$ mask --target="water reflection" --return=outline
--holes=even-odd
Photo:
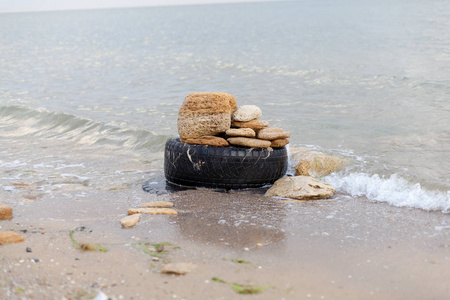
[[[284,209],[270,197],[266,197],[257,190],[221,192],[205,189],[183,191],[176,194],[176,207],[180,213],[175,221],[183,238],[212,245],[253,248],[274,243],[286,237],[281,225],[285,217]]]

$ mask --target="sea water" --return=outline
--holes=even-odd
[[[70,184],[82,187],[77,197],[85,197],[95,189],[136,186],[149,179],[155,184],[163,180],[163,153],[166,140],[177,135],[177,113],[186,95],[192,92],[219,91],[234,94],[239,105],[252,104],[261,107],[264,121],[291,132],[290,147],[301,147],[345,158],[350,164],[340,172],[321,179],[336,186],[338,197],[361,197],[394,205],[447,212],[450,207],[450,2],[442,0],[414,1],[318,1],[304,1],[202,5],[121,9],[0,14],[0,196],[13,199],[25,187],[30,188],[29,199],[62,194]]]

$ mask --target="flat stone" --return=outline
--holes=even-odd
[[[199,138],[193,139],[188,139],[184,140],[185,143],[190,144],[201,145],[205,145],[217,147],[224,147],[229,145],[227,141],[225,139],[215,136],[204,136]]]
[[[13,215],[13,211],[11,207],[3,203],[0,203],[0,219],[4,219],[11,218]]]
[[[289,145],[289,140],[287,139],[278,139],[271,141],[271,147],[274,148],[278,148],[286,146],[288,143]]]
[[[252,120],[257,119],[262,116],[262,112],[260,108],[254,105],[244,105],[239,107],[238,108],[233,114],[232,117],[233,122],[234,121],[247,122]]]
[[[140,207],[155,208],[169,208],[174,206],[175,205],[171,202],[165,201],[160,201],[158,202],[152,202],[142,203],[141,202]]]
[[[344,159],[338,157],[325,155],[326,154],[320,153],[307,152],[302,155],[297,155],[299,162],[296,168],[296,175],[319,177],[328,175],[332,173],[341,170],[345,166],[346,162]]]
[[[121,219],[120,222],[123,227],[131,227],[133,226],[140,220],[141,214],[132,214],[134,215],[129,215]]]
[[[10,231],[0,231],[0,245],[12,243],[16,243],[23,242],[24,240],[24,238],[18,234],[14,232]]]
[[[181,263],[172,263],[166,264],[162,266],[162,273],[170,274],[183,275],[191,271],[197,267],[195,264],[189,263],[185,263],[179,262]]]
[[[234,138],[229,138],[227,139],[230,144],[234,145],[247,147],[254,148],[266,148],[270,147],[271,143],[270,141],[263,140],[251,138],[239,137],[232,137]]]
[[[266,121],[256,120],[253,120],[246,122],[232,121],[231,124],[232,127],[243,128],[250,128],[254,130],[258,130],[268,126],[268,122]]]
[[[289,138],[291,134],[289,132],[285,132],[283,129],[279,128],[274,128],[268,127],[260,130],[257,135],[257,138],[266,140],[270,140],[273,141],[273,140]]]
[[[144,213],[152,215],[162,214],[169,215],[175,215],[179,213],[175,210],[170,208],[131,208],[133,209],[128,209],[128,214],[130,215],[135,214]]]
[[[226,135],[234,137],[249,137],[251,138],[256,136],[256,134],[254,130],[250,128],[233,128],[226,131]]]
[[[307,176],[295,176],[291,177],[285,177],[278,180],[274,184],[266,193],[266,195],[286,198],[290,198],[300,200],[312,200],[319,199],[328,198],[334,195],[335,189],[331,185],[317,180],[311,177]]]
[[[235,97],[226,93],[190,93],[185,99],[179,111],[177,125],[180,138],[183,142],[187,139],[195,139],[204,136],[213,136],[224,132],[230,128],[231,122],[231,115],[237,108]]]

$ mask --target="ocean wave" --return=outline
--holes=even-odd
[[[331,184],[335,187],[336,191],[346,193],[352,196],[364,196],[370,200],[374,201],[385,202],[398,207],[407,207],[418,208],[430,211],[440,210],[446,213],[450,212],[450,191],[427,190],[418,183],[414,184],[395,174],[388,177],[379,176],[378,174],[371,175],[364,173],[351,173],[349,174],[335,173],[323,178],[324,181]]]
[[[53,112],[41,108],[35,109],[23,106],[0,106],[0,127],[1,129],[0,136],[16,137],[37,136],[52,139],[64,139],[73,141],[77,143],[98,146],[112,146],[137,150],[146,148],[155,151],[162,151],[166,142],[171,136],[162,135],[156,134],[146,130],[123,126],[118,125],[113,122],[104,123],[61,112]]]

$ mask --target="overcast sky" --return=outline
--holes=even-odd
[[[236,2],[257,2],[262,0],[0,0],[0,12],[42,11],[51,10],[85,9],[100,8],[129,7],[151,6],[160,5],[175,5],[198,4],[213,3]]]

